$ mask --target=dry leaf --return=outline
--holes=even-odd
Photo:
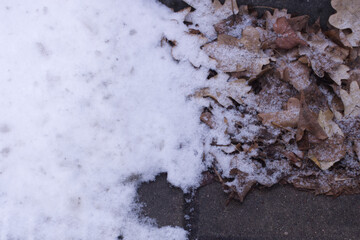
[[[296,31],[300,31],[306,28],[307,24],[308,24],[309,16],[305,15],[301,16],[293,17],[289,19],[288,18],[288,22],[293,30]]]
[[[337,10],[337,13],[330,16],[329,23],[339,29],[351,29],[352,33],[347,35],[347,39],[353,47],[360,46],[360,25],[359,21],[360,17],[360,0],[331,0],[331,4],[334,9]]]
[[[296,137],[296,141],[300,141],[304,135],[304,131],[306,130],[318,139],[320,140],[324,140],[328,137],[324,130],[323,129],[319,124],[316,116],[308,107],[305,101],[305,97],[303,92],[301,92],[300,107],[299,119],[297,129]]]
[[[255,77],[262,71],[262,67],[270,62],[268,57],[260,48],[261,43],[259,38],[260,36],[259,32],[253,27],[246,27],[243,31],[241,40],[236,38],[228,35],[219,35],[217,40],[206,45],[202,48],[208,55],[216,60],[218,64],[217,67],[224,72],[245,72],[246,70],[246,75],[250,78]]]
[[[275,9],[273,15],[266,11],[264,19],[256,19],[256,14],[249,14],[246,6],[241,6],[238,15],[235,0],[227,0],[223,6],[218,0],[213,1],[187,0],[196,10],[186,15],[184,24],[188,26],[187,34],[183,36],[170,36],[174,59],[190,61],[195,67],[201,67],[199,71],[211,69],[207,79],[202,86],[193,96],[200,97],[205,109],[200,116],[200,121],[209,126],[208,151],[209,161],[218,161],[220,169],[217,175],[226,192],[230,193],[230,198],[243,200],[247,192],[256,184],[270,186],[280,181],[291,183],[296,187],[311,190],[318,194],[338,195],[342,193],[360,193],[360,163],[355,155],[360,155],[360,120],[359,95],[360,49],[352,47],[347,38],[349,31],[334,29],[323,34],[318,20],[313,26],[307,26],[308,16],[293,17],[284,10]],[[339,164],[333,164],[346,156],[346,160]],[[328,75],[335,83],[328,81]],[[315,74],[323,79],[315,78]],[[353,34],[356,27],[352,26]],[[339,14],[343,11],[337,8]]]
[[[338,135],[336,135],[332,138],[330,138],[316,145],[315,148],[309,150],[308,155],[308,156],[314,163],[320,167],[320,169],[325,170],[329,169],[334,163],[339,161],[345,156],[346,152],[346,148],[344,144],[344,138]]]
[[[345,60],[349,53],[349,50],[340,47],[328,39],[326,37],[321,31],[311,36],[311,39],[307,41],[310,47],[302,46],[299,50],[300,55],[305,55],[310,60],[311,66],[317,76],[324,77],[324,72],[327,72],[330,76],[334,77],[334,81],[337,83],[341,82],[340,79],[346,79],[350,76],[346,72],[347,69],[345,65],[343,66]]]
[[[214,77],[214,79],[208,81],[217,81],[217,83],[212,85],[212,87],[203,88],[195,92],[194,96],[197,97],[202,97],[200,98],[206,97],[210,98],[214,100],[222,106],[226,108],[233,104],[232,99],[239,103],[242,103],[242,97],[246,95],[251,89],[251,87],[247,85],[246,80],[242,79],[235,80],[230,82],[227,82],[224,77]]]
[[[288,19],[292,16],[286,12],[288,11],[286,9],[278,10],[280,9],[275,9],[272,15],[269,11],[267,11],[265,12],[266,28],[266,30],[271,31],[273,30],[273,27],[278,18],[284,17]]]
[[[205,52],[201,50],[201,46],[205,44],[209,40],[200,34],[194,34],[186,33],[176,39],[176,43],[172,48],[171,52],[174,59],[180,61],[189,61],[194,67],[206,66],[210,68],[215,67],[215,63],[212,63],[212,61]],[[191,47],[192,51],[187,50]]]
[[[298,99],[294,98],[290,98],[287,103],[286,110],[278,112],[268,113],[261,113],[257,115],[262,119],[262,123],[268,125],[278,125],[282,127],[296,127],[298,122],[300,109],[300,103]]]
[[[337,29],[331,29],[323,33],[328,37],[335,43],[342,47],[352,47],[348,40],[347,39],[345,34],[341,30]]]
[[[212,40],[216,38],[216,33],[214,27],[215,24],[228,17],[239,12],[237,4],[235,0],[226,0],[224,4],[222,5],[219,0],[210,1],[196,0],[183,0],[188,4],[197,10],[191,12],[185,17],[185,21],[192,23],[193,29],[195,27],[209,39]]]
[[[309,87],[311,82],[310,83],[309,77],[310,79],[310,70],[307,66],[303,64],[298,61],[294,61],[296,62],[292,62],[285,65],[285,69],[283,71],[283,79],[291,84],[295,89],[299,91],[304,90]]]
[[[343,102],[345,110],[344,111],[345,116],[356,116],[360,115],[360,91],[358,83],[356,81],[352,81],[350,85],[350,91],[349,93],[342,89],[340,91],[340,96]]]
[[[251,26],[255,20],[254,16],[249,15],[247,6],[240,6],[240,8],[238,14],[229,16],[229,17],[225,19],[214,25],[214,27],[218,35],[226,34],[237,38],[241,38],[243,29],[248,26]]]
[[[341,85],[341,80],[344,79],[348,79],[350,76],[348,72],[350,69],[349,67],[343,64],[337,68],[329,73],[329,75],[336,84]]]
[[[334,114],[329,110],[325,111],[326,112],[321,111],[319,112],[318,121],[321,127],[322,127],[329,138],[333,137],[336,133],[337,134],[341,136],[344,137],[344,134],[338,125],[333,121],[331,120],[334,118]]]
[[[207,111],[205,111],[201,114],[200,119],[201,121],[206,124],[206,125],[212,129],[216,127],[216,123],[213,121],[211,112]]]
[[[275,41],[277,47],[284,49],[291,49],[299,45],[303,45],[303,46],[307,45],[307,43],[299,37],[293,29],[288,21],[289,20],[284,17],[279,17],[281,18],[278,18],[273,26],[274,31],[279,35]]]

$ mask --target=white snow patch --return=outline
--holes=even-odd
[[[0,239],[115,239],[121,233],[125,239],[186,239],[186,232],[182,229],[170,227],[159,228],[141,222],[133,211],[137,182],[127,181],[132,175],[139,175],[141,181],[148,181],[161,172],[167,172],[169,182],[186,190],[197,185],[203,166],[201,162],[202,142],[201,138],[203,129],[199,126],[200,109],[193,103],[186,100],[186,96],[202,84],[208,74],[206,69],[195,70],[188,61],[177,63],[171,58],[170,49],[160,47],[160,39],[169,31],[173,35],[183,36],[184,30],[173,19],[177,16],[169,9],[154,1],[108,0],[36,1],[3,0],[0,5],[1,54],[0,59],[1,95],[0,140]]]

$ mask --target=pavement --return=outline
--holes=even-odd
[[[313,239],[334,240],[360,240],[360,195],[341,196],[337,198],[326,196],[316,196],[312,193],[297,190],[290,186],[277,185],[271,188],[253,189],[248,195],[243,203],[232,201],[226,206],[228,196],[223,192],[220,184],[215,182],[200,188],[192,194],[185,194],[179,189],[171,186],[166,179],[166,174],[161,174],[152,182],[142,184],[138,190],[138,201],[143,204],[141,215],[153,219],[159,227],[164,226],[178,226],[186,229],[189,233],[189,240],[251,240],[278,239],[309,240]],[[327,26],[327,18],[335,12],[331,7],[329,0],[238,0],[238,4],[249,4],[253,6],[264,6],[288,9],[290,13],[301,15],[306,14],[310,16],[310,20],[314,22],[319,15],[323,27]],[[177,11],[187,6],[184,2],[177,0],[158,0]],[[264,9],[259,8],[260,12]]]
[[[186,229],[189,233],[189,240],[253,240],[276,239],[301,240],[305,239],[336,240],[355,240],[360,239],[360,195],[353,195],[341,196],[336,198],[327,196],[316,196],[312,193],[297,190],[290,186],[277,185],[271,188],[255,189],[250,192],[243,203],[233,200],[226,206],[228,197],[223,191],[220,183],[215,182],[198,189],[194,194],[185,194],[179,189],[171,186],[166,179],[166,174],[161,174],[152,182],[142,184],[138,190],[139,202],[144,205],[141,215],[153,219],[159,227],[164,226],[178,226]]]

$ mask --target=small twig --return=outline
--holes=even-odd
[[[217,170],[215,166],[215,164],[213,164],[213,168],[215,173],[219,179],[220,183],[224,186],[225,184],[223,179]]]

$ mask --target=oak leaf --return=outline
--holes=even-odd
[[[183,0],[188,4],[196,9],[185,16],[185,21],[190,23],[211,40],[215,39],[217,35],[213,26],[225,18],[238,13],[239,11],[237,4],[235,0],[226,0],[222,5],[219,0],[210,1],[196,0]]]
[[[321,127],[322,127],[329,138],[333,137],[336,133],[337,134],[341,136],[344,137],[344,134],[340,127],[333,121],[331,120],[334,118],[334,114],[329,110],[325,111],[326,112],[321,111],[319,112],[318,121]]]
[[[251,89],[251,87],[247,85],[246,80],[242,79],[238,79],[230,82],[227,82],[225,77],[220,76],[208,81],[214,82],[210,87],[206,87],[199,90],[195,92],[194,96],[200,98],[198,97],[205,98],[210,98],[222,106],[226,108],[233,104],[232,99],[239,103],[242,103],[242,97],[246,95]]]
[[[308,156],[320,169],[325,170],[329,169],[333,164],[341,160],[345,156],[346,152],[346,148],[344,144],[344,137],[337,135],[336,135],[332,138],[330,138],[318,144],[313,148],[309,150],[308,155]]]
[[[318,139],[320,140],[324,140],[328,138],[327,134],[325,132],[318,122],[316,114],[311,111],[308,107],[305,101],[305,97],[303,92],[301,92],[300,107],[299,119],[297,127],[296,140],[296,141],[300,141],[304,135],[304,131],[306,130]]]
[[[334,9],[338,12],[330,16],[329,21],[330,24],[339,29],[351,29],[353,32],[347,35],[347,39],[353,47],[360,46],[360,25],[359,21],[360,17],[360,1],[356,0],[331,0],[331,4]]]
[[[301,56],[306,56],[310,62],[312,68],[317,76],[321,77],[321,78],[325,76],[324,73],[328,73],[333,80],[339,85],[341,84],[341,79],[345,79],[349,78],[349,74],[347,74],[348,68],[344,65],[344,61],[349,53],[349,49],[342,48],[337,45],[328,39],[326,37],[320,30],[319,32],[312,36],[307,42],[310,46],[303,46],[299,48],[299,52]]]
[[[204,45],[203,49],[210,57],[215,59],[218,63],[217,68],[224,72],[246,72],[246,75],[250,78],[255,77],[262,71],[262,67],[270,62],[269,57],[265,54],[261,48],[260,35],[258,31],[253,27],[247,26],[243,31],[241,40],[236,38],[225,34],[219,35],[217,40],[208,44]]]
[[[287,103],[286,108],[284,111],[277,112],[263,113],[258,114],[258,116],[262,119],[262,123],[268,125],[278,125],[282,127],[296,127],[299,119],[300,105],[300,101],[296,98],[290,98]]]
[[[305,65],[298,61],[294,61],[286,64],[284,69],[282,73],[283,79],[291,84],[295,89],[299,91],[304,90],[308,87],[309,87],[311,83],[309,79],[310,77],[310,69]]]
[[[205,52],[201,50],[201,46],[209,40],[200,34],[183,33],[185,34],[176,38],[175,45],[171,48],[171,53],[174,59],[180,61],[189,61],[194,67],[206,66],[210,68],[215,67],[215,63],[212,63],[212,61]],[[189,48],[193,50],[189,51]]]
[[[277,47],[284,49],[291,49],[299,45],[303,45],[303,46],[307,45],[306,41],[302,40],[296,33],[292,28],[287,18],[283,17],[279,17],[281,18],[278,18],[273,26],[274,31],[279,35],[275,41]]]
[[[271,31],[273,30],[274,25],[279,18],[284,17],[287,19],[288,19],[292,16],[289,14],[288,14],[286,9],[278,10],[280,9],[275,9],[272,15],[269,11],[266,11],[264,15],[265,15],[266,26],[266,30]]]

